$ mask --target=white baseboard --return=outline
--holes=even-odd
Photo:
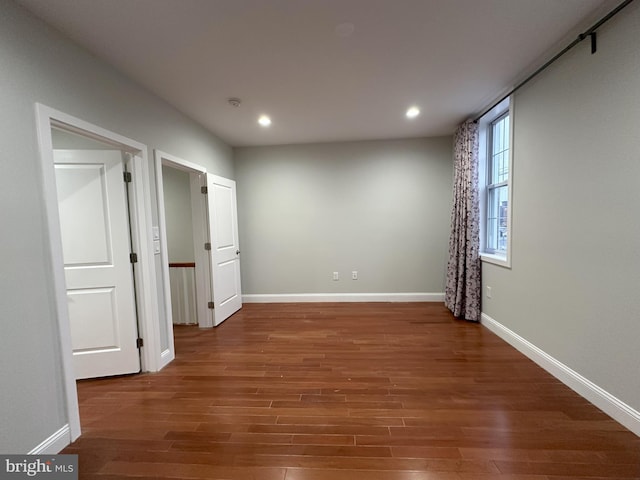
[[[42,455],[57,454],[71,443],[71,436],[69,424],[66,424],[30,451],[27,453],[30,455]]]
[[[251,294],[243,295],[243,303],[291,303],[302,302],[306,303],[315,302],[444,302],[444,293],[324,293],[320,294]]]
[[[640,436],[640,413],[619,399],[592,382],[495,320],[482,312],[481,323],[490,330],[522,353],[580,395],[637,435]]]

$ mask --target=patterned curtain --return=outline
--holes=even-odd
[[[481,277],[481,267],[479,255],[479,221],[478,156],[479,125],[471,121],[467,121],[459,126],[454,136],[454,160],[455,164],[453,198],[453,205],[451,217],[451,233],[449,243],[449,256],[447,272],[447,282],[445,292],[445,304],[453,313],[457,317],[472,321],[480,321]]]

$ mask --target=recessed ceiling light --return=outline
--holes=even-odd
[[[266,127],[270,126],[272,122],[269,116],[265,115],[263,115],[259,117],[258,122],[261,126]]]
[[[345,38],[350,36],[354,33],[355,29],[355,25],[351,23],[341,23],[335,27],[335,34],[339,37]]]
[[[413,118],[417,117],[420,113],[420,111],[417,107],[413,106],[407,110],[406,115],[409,118]]]

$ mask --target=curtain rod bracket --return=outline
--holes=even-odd
[[[579,40],[582,41],[586,39],[588,37],[590,37],[591,43],[591,54],[595,54],[597,50],[597,33],[596,31],[592,31],[588,33],[583,33],[579,35]]]

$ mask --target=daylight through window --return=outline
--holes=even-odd
[[[508,244],[509,170],[510,127],[508,113],[505,113],[490,124],[488,136],[487,180],[486,191],[487,197],[486,204],[487,208],[486,221],[486,235],[485,252],[506,255]]]

